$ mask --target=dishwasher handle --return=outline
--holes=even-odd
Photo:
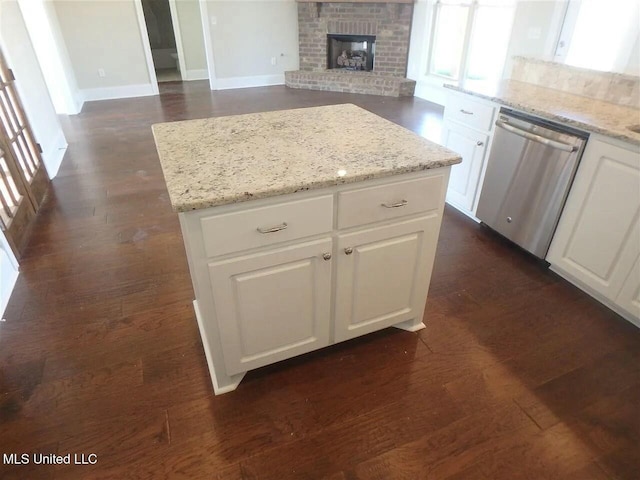
[[[504,129],[516,135],[529,139],[529,140],[544,144],[567,152],[573,152],[579,149],[577,146],[572,145],[557,141],[535,134],[519,129],[503,121],[500,120],[496,121],[496,126]]]

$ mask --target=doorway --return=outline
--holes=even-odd
[[[183,80],[182,72],[184,68],[183,55],[179,43],[175,40],[178,36],[176,33],[177,21],[175,7],[169,0],[142,0],[142,6],[154,69],[158,83],[179,81]]]

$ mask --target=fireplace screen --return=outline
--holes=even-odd
[[[341,35],[327,34],[327,69],[334,69],[372,71],[374,66],[375,46],[375,36],[363,35]]]

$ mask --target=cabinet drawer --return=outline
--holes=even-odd
[[[341,229],[394,218],[426,211],[437,209],[442,199],[444,184],[444,174],[423,178],[349,191],[341,192],[338,199],[338,228]]]
[[[476,129],[486,131],[491,130],[496,108],[470,99],[466,96],[448,94],[444,113],[445,119],[457,121]]]
[[[320,197],[278,204],[270,206],[239,211],[231,213],[202,218],[201,225],[205,251],[207,258],[238,251],[265,246],[331,231],[333,224],[333,196],[328,195]]]

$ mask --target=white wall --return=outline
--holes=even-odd
[[[294,0],[234,0],[230,1],[216,0],[208,0],[206,4],[215,70],[215,81],[211,83],[219,89],[284,83],[284,71],[295,70],[299,69],[298,48],[297,4]],[[272,65],[272,58],[276,58],[276,65]]]
[[[407,77],[417,81],[415,95],[416,96],[444,106],[445,97],[445,93],[442,87],[444,81],[440,79],[426,75],[428,68],[428,54],[429,54],[433,9],[435,3],[434,0],[417,0],[414,6],[412,25],[409,49],[407,72]]]
[[[46,0],[18,0],[25,22],[28,31],[52,99],[57,114],[76,114],[81,111],[83,102],[75,78],[64,40],[62,36],[53,4]]]
[[[554,59],[555,47],[561,28],[567,1],[559,0],[519,1],[516,9],[510,42],[504,69],[504,77],[509,78],[512,66],[512,56],[526,56],[550,61]]]
[[[627,74],[639,76],[640,74],[640,35],[638,35],[636,39],[633,47],[630,54],[629,61],[624,71]]]
[[[208,74],[206,71],[207,65],[199,2],[198,0],[176,0],[176,6],[180,35],[184,57],[184,65],[186,79],[207,78]]]
[[[26,113],[32,127],[37,142],[41,144],[43,151],[43,161],[50,178],[56,177],[67,144],[34,50],[18,3],[14,0],[3,0],[0,4],[0,45],[16,79],[16,86]]]
[[[55,0],[54,6],[78,86],[87,100],[155,94],[154,85],[149,75],[143,42],[139,26],[135,0],[93,0],[89,1]],[[99,69],[104,70],[105,76],[99,76]]]

